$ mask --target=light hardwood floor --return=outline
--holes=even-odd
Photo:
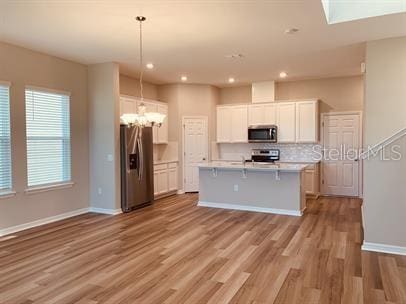
[[[197,195],[182,195],[159,200],[152,206],[132,213],[115,216],[88,214],[18,233],[14,236],[0,238],[0,303],[39,303],[74,303],[87,304],[110,303],[176,303],[267,303],[341,303],[345,304],[356,303],[376,304],[389,303],[406,303],[406,257],[360,251],[362,236],[361,228],[360,201],[356,199],[336,198],[322,198],[308,201],[308,209],[304,217],[296,217],[196,207]]]

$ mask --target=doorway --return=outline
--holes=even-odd
[[[204,162],[208,162],[208,118],[205,116],[188,116],[183,118],[182,124],[183,124],[183,177],[184,192],[195,192],[199,191],[199,171],[198,164]]]
[[[358,153],[361,146],[361,112],[341,112],[339,113],[328,113],[322,114],[322,141],[323,149],[322,172],[321,190],[323,195],[349,196],[356,197],[360,196],[360,173],[361,165],[358,159]]]

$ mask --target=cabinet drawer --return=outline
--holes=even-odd
[[[168,165],[166,164],[158,164],[154,165],[154,171],[162,170],[166,170],[168,167]]]
[[[177,168],[177,163],[176,162],[174,163],[169,163],[168,166],[169,169],[173,168]]]

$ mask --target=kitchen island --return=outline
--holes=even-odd
[[[289,164],[287,163],[273,164],[230,162],[212,162],[199,165],[199,206],[251,211],[301,216],[306,206],[306,202],[304,186],[304,170],[307,164]]]

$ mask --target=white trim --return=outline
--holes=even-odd
[[[4,229],[0,229],[0,237],[3,236],[14,233],[24,230],[47,224],[65,219],[79,215],[89,212],[89,208],[83,208],[53,216],[34,221],[27,223],[10,227]]]
[[[109,209],[93,207],[90,207],[88,211],[91,212],[103,214],[113,215],[117,215],[122,213],[122,210],[120,209]]]
[[[9,88],[11,87],[12,83],[8,81],[1,81],[0,79],[0,86],[6,87]]]
[[[178,191],[177,189],[177,194],[180,195],[185,194],[185,193],[183,189],[179,189]]]
[[[13,197],[16,195],[16,191],[9,190],[7,191],[0,192],[0,199],[5,199]]]
[[[184,192],[186,182],[185,175],[185,166],[186,166],[184,157],[185,153],[185,120],[188,119],[201,119],[205,120],[206,126],[206,131],[207,139],[206,137],[207,142],[206,149],[206,162],[208,162],[210,157],[209,150],[210,152],[209,145],[209,123],[208,116],[198,115],[185,115],[187,116],[182,116],[182,156],[181,154],[182,160],[182,184],[183,190]]]
[[[301,216],[303,215],[303,211],[294,210],[280,209],[271,208],[259,207],[243,205],[234,204],[220,203],[207,202],[203,201],[199,201],[197,205],[203,207],[210,207],[215,208],[228,209],[246,211],[257,212],[268,213],[284,215],[297,216]]]
[[[324,148],[324,124],[323,126],[325,116],[348,115],[359,115],[359,148],[363,147],[363,111],[338,111],[336,112],[331,112],[321,113],[320,122],[320,143],[322,148]],[[363,198],[363,163],[360,159],[358,169],[358,198]],[[324,168],[323,170],[324,162],[321,158],[320,165],[320,179],[319,183],[320,195],[327,196],[323,190],[323,186],[322,181],[324,178],[323,174],[324,172]]]
[[[25,193],[28,194],[32,194],[44,192],[61,189],[69,188],[73,187],[75,183],[73,182],[63,182],[65,183],[52,184],[40,186],[30,187],[25,190]]]
[[[54,94],[58,94],[68,96],[70,97],[71,96],[71,92],[67,91],[60,90],[47,88],[38,86],[26,85],[25,87],[26,91],[27,89],[30,90],[38,91],[46,93]]]
[[[365,242],[365,240],[361,248],[362,250],[367,251],[379,252],[384,253],[402,255],[406,255],[406,247],[397,246],[375,243]]]

